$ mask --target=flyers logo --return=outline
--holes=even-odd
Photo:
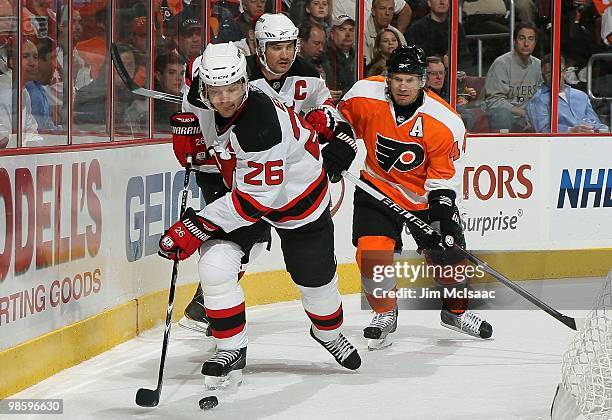
[[[412,142],[402,142],[377,134],[376,151],[376,156],[379,166],[386,172],[390,172],[392,168],[402,172],[406,172],[414,169],[421,165],[425,159],[425,155],[424,150],[420,144]]]

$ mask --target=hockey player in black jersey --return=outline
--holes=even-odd
[[[361,362],[357,351],[340,332],[343,319],[342,303],[338,289],[334,248],[333,225],[330,214],[328,184],[315,131],[291,108],[247,84],[246,58],[232,43],[208,46],[203,54],[198,75],[192,81],[187,101],[198,117],[207,118],[206,110],[213,110],[215,136],[198,140],[201,145],[204,141],[229,191],[208,204],[198,214],[191,208],[160,239],[160,253],[169,258],[185,259],[200,249],[199,269],[204,303],[218,351],[203,365],[202,371],[211,387],[218,386],[218,380],[242,369],[246,365],[247,331],[244,296],[237,279],[242,259],[254,236],[252,227],[265,224],[273,226],[279,235],[286,267],[301,293],[303,306],[311,322],[310,335],[347,369],[357,369]],[[332,164],[338,170],[347,169],[350,161]],[[325,159],[336,159],[334,154]]]

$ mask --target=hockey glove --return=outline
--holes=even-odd
[[[214,164],[209,155],[203,138],[201,134],[201,130],[197,116],[192,113],[187,113],[180,112],[173,114],[170,118],[171,127],[172,131],[173,148],[176,158],[183,167],[187,167],[187,157],[191,156],[193,165],[199,165]]]
[[[179,260],[184,260],[193,254],[200,246],[205,241],[211,237],[219,228],[203,218],[198,216],[192,208],[187,208],[180,220],[173,225],[162,236],[159,242],[160,251],[157,253],[162,257],[173,260],[178,256]]]
[[[318,135],[319,144],[325,144],[331,141],[334,137],[334,131],[336,127],[336,121],[331,110],[327,107],[318,107],[310,110],[305,117],[306,121],[312,125]]]
[[[357,147],[351,127],[347,123],[341,122],[336,128],[334,135],[335,139],[322,149],[321,154],[323,158],[323,166],[331,183],[339,182],[342,177],[342,172],[348,170],[357,153]]]
[[[462,229],[460,222],[458,211],[455,205],[456,192],[448,189],[441,189],[430,191],[428,196],[429,206],[429,217],[431,226],[441,235],[441,242],[432,248],[443,249],[447,249],[452,248],[456,243],[460,246],[464,246],[463,240]]]
[[[321,156],[323,156],[323,167],[331,183],[339,182],[342,177],[342,171],[347,171],[357,154],[357,147],[351,126],[344,122],[340,122],[334,131],[334,140],[321,150]]]

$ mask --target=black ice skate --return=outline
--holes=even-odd
[[[337,339],[325,342],[319,339],[315,336],[311,326],[310,334],[314,339],[316,341],[324,347],[336,360],[339,364],[348,369],[355,370],[359,368],[361,364],[361,359],[356,348],[340,333]]]
[[[368,338],[368,350],[378,350],[389,346],[393,343],[388,338],[388,334],[395,332],[397,328],[398,308],[396,307],[392,310],[387,312],[375,314],[369,326],[363,330],[365,338]]]
[[[202,367],[202,374],[205,375],[205,384],[208,389],[212,390],[220,388],[225,388],[230,385],[235,386],[239,386],[242,382],[242,370],[246,365],[246,357],[247,347],[235,350],[217,350],[215,354],[204,363]]]
[[[202,289],[199,283],[198,287],[191,301],[184,310],[184,317],[182,317],[178,324],[182,327],[191,330],[205,334],[207,336],[211,336],[211,332],[208,318],[206,316]]]
[[[493,329],[491,325],[474,312],[466,311],[460,315],[456,315],[449,311],[443,309],[441,312],[441,325],[459,332],[465,333],[472,336],[484,339],[491,338]]]

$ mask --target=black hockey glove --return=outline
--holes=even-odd
[[[430,225],[441,234],[441,242],[436,244],[431,243],[431,249],[447,249],[451,248],[456,244],[460,246],[465,246],[458,211],[455,205],[456,192],[448,189],[441,189],[429,192],[428,200],[429,202],[429,215]]]
[[[348,170],[357,153],[357,148],[355,139],[354,139],[352,130],[349,124],[344,122],[339,122],[334,132],[334,139],[328,145],[323,148],[321,152],[323,159],[323,166],[331,183],[339,182],[342,177],[342,171]]]

